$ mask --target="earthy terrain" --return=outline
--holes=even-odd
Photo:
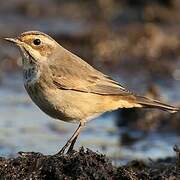
[[[89,149],[85,150],[82,148],[77,152],[75,151],[70,154],[60,155],[46,156],[40,153],[26,153],[20,152],[18,157],[13,159],[8,159],[1,158],[0,163],[0,179],[8,179],[15,180],[20,179],[45,180],[78,179],[85,179],[108,180],[112,179],[113,180],[117,179],[138,180],[140,179],[145,180],[170,179],[173,180],[180,178],[180,157],[177,151],[177,158],[167,158],[163,160],[151,161],[150,159],[148,163],[141,161],[133,161],[124,166],[119,167],[113,166],[110,160],[104,155],[97,153],[93,152]]]

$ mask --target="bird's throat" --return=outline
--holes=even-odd
[[[41,74],[39,69],[37,65],[33,63],[28,63],[30,64],[23,65],[23,76],[24,84],[27,85],[32,85],[36,83],[39,79],[40,78],[40,74]]]

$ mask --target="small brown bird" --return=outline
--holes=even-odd
[[[171,113],[177,112],[180,109],[149,98],[136,95],[127,90],[117,82],[112,79],[108,76],[95,69],[80,58],[62,47],[52,38],[44,33],[37,31],[28,31],[30,32],[25,32],[16,38],[4,38],[8,41],[15,43],[19,48],[22,56],[24,85],[30,97],[40,109],[50,116],[56,119],[62,120],[66,122],[78,122],[79,125],[75,132],[65,145],[58,153],[63,153],[69,145],[68,153],[72,150],[78,136],[82,128],[86,122],[94,118],[107,111],[111,111],[120,108],[146,107],[162,109]]]

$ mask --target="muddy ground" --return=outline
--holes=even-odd
[[[139,179],[146,180],[168,179],[175,180],[180,178],[180,161],[178,152],[176,158],[167,158],[163,160],[151,161],[147,163],[140,161],[133,161],[124,166],[119,167],[113,166],[110,160],[106,156],[99,153],[96,153],[88,149],[84,150],[82,147],[79,152],[75,151],[70,154],[63,155],[59,155],[47,156],[40,153],[26,153],[20,152],[18,157],[13,159],[8,159],[0,158],[0,179],[8,179],[15,180],[28,179],[45,180],[78,179],[95,179],[99,180],[101,179],[105,180],[116,179],[139,180]]]

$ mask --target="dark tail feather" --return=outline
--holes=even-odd
[[[167,111],[171,113],[174,113],[180,110],[180,108],[171,106],[172,105],[169,105],[162,103],[159,101],[147,98],[146,97],[136,96],[136,101],[137,99],[138,104],[140,104],[144,107],[151,108],[157,108],[162,110]]]

